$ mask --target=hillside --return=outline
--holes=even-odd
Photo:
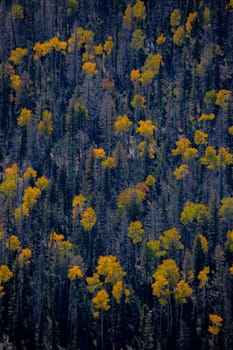
[[[132,350],[197,350],[214,349],[229,350],[233,348],[233,81],[233,0],[227,0],[30,0],[0,0],[0,283],[0,349],[25,350],[89,350],[93,349]]]

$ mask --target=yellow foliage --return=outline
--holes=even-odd
[[[103,46],[100,44],[96,46],[94,46],[95,54],[98,55],[102,55],[103,53]]]
[[[63,54],[65,54],[66,53],[67,43],[63,41],[58,41],[60,40],[56,37],[54,37],[49,40],[43,43],[38,43],[40,42],[35,43],[33,49],[35,53],[34,54],[34,60],[39,60],[40,58],[45,56],[51,52],[53,48],[56,52],[60,52]]]
[[[148,139],[145,141],[140,142],[138,146],[139,152],[140,157],[144,157],[147,153],[150,159],[154,159],[155,155],[155,145],[156,145],[154,140],[150,141]]]
[[[133,69],[132,71],[131,69],[130,76],[131,81],[139,81],[141,77],[141,74],[139,69]]]
[[[204,28],[205,27],[211,26],[210,25],[211,20],[210,11],[208,7],[205,7],[203,15],[204,24]]]
[[[32,111],[26,108],[23,108],[17,120],[18,121],[18,125],[22,127],[27,125],[28,123],[31,119]]]
[[[219,210],[219,214],[222,219],[231,220],[233,216],[233,197],[224,197],[221,201],[221,206]]]
[[[208,275],[210,273],[210,269],[208,265],[207,267],[205,267],[199,272],[198,277],[199,282],[200,280],[199,288],[203,288],[208,281],[209,278]]]
[[[176,30],[173,36],[173,42],[178,46],[182,46],[185,38],[185,32],[183,27],[181,26],[179,26]]]
[[[135,188],[133,188],[129,187],[131,188],[126,188],[118,197],[117,201],[117,205],[120,210],[123,210],[130,206],[133,200],[134,202],[135,200],[136,204],[140,205],[145,198],[145,194],[142,190]]]
[[[211,323],[211,324],[208,328],[209,333],[211,333],[213,335],[218,335],[222,326],[222,324],[223,318],[221,316],[214,314],[209,314],[209,319]]]
[[[198,156],[198,151],[197,149],[192,147],[188,147],[187,150],[186,148],[183,154],[184,160],[189,161],[193,160],[194,159]]]
[[[166,38],[164,34],[162,33],[156,40],[156,44],[159,45],[161,45],[165,43],[166,42]]]
[[[92,293],[97,289],[101,288],[103,284],[100,280],[100,276],[96,273],[94,273],[93,276],[89,277],[86,278],[87,286],[88,291]]]
[[[128,228],[128,235],[131,239],[134,244],[138,243],[142,241],[142,237],[144,232],[144,230],[140,221],[133,221],[135,222],[131,222]]]
[[[205,144],[203,145],[207,144],[207,141],[206,140],[208,136],[208,134],[200,130],[196,130],[195,132],[194,139],[195,144],[199,145],[201,144]]]
[[[208,114],[202,113],[200,117],[198,119],[199,122],[205,120],[214,120],[215,118],[215,114],[213,113]]]
[[[205,254],[208,252],[208,242],[205,236],[201,234],[198,234],[198,236],[200,240],[202,249]]]
[[[186,30],[189,34],[190,33],[192,29],[192,25],[193,21],[197,18],[197,12],[193,12],[195,13],[189,13],[186,23]]]
[[[84,204],[86,200],[86,199],[83,195],[79,194],[81,195],[77,195],[73,198],[72,205],[72,212],[73,218],[76,218],[78,214],[78,212],[82,213],[84,208]]]
[[[131,106],[135,109],[144,109],[146,108],[145,103],[145,97],[139,94],[135,94],[137,95],[134,95],[133,100],[131,102]]]
[[[68,278],[71,280],[76,280],[78,278],[82,278],[83,276],[83,274],[79,266],[75,265],[74,266],[70,268],[68,274]]]
[[[170,25],[171,27],[175,27],[179,26],[181,18],[180,11],[179,9],[173,9],[175,10],[171,13],[170,20]]]
[[[11,13],[12,17],[14,20],[18,19],[22,20],[24,17],[24,10],[22,6],[18,4],[13,4],[11,8]]]
[[[233,0],[230,0],[226,7],[228,9],[229,9],[233,8]]]
[[[155,177],[149,174],[146,179],[145,182],[146,185],[150,187],[153,187],[155,185],[156,181],[156,179],[154,178]]]
[[[123,284],[122,280],[118,281],[113,285],[112,291],[112,294],[115,299],[118,305],[120,303],[121,297],[123,293]]]
[[[22,82],[19,75],[14,74],[10,76],[11,86],[16,92],[20,87]]]
[[[145,62],[143,68],[142,66],[142,71],[143,73],[147,71],[149,71],[153,72],[154,76],[158,74],[161,66],[162,65],[164,64],[162,59],[162,55],[160,54],[149,54]]]
[[[181,180],[182,179],[187,175],[190,173],[188,169],[188,165],[187,164],[183,164],[181,165],[173,171],[173,175],[175,176],[177,180]]]
[[[110,55],[111,54],[114,47],[114,43],[112,37],[113,36],[108,36],[106,41],[105,42],[103,46],[103,48],[107,55]]]
[[[116,167],[116,159],[113,157],[108,157],[106,160],[102,161],[102,166],[103,168],[107,168],[111,169],[115,167]]]
[[[173,249],[178,249],[182,250],[184,249],[184,245],[180,242],[181,238],[181,236],[177,229],[176,228],[172,228],[163,232],[163,236],[162,234],[159,239],[160,239],[162,249],[166,250],[165,251]]]
[[[88,61],[86,62],[84,62],[82,66],[82,69],[87,72],[90,76],[96,75],[97,73],[96,63],[95,63]]]
[[[150,70],[147,70],[143,71],[140,78],[140,82],[144,85],[146,85],[150,83],[153,79],[155,76],[156,75],[154,71]]]
[[[23,176],[24,181],[28,181],[31,177],[34,179],[37,177],[37,171],[32,168],[33,167],[28,167],[24,173]]]
[[[212,170],[212,169],[216,168],[217,162],[217,153],[215,149],[211,146],[206,147],[205,156],[200,159],[201,163],[201,164],[206,165],[208,169]]]
[[[228,128],[228,131],[230,135],[233,135],[233,126],[232,126]]]
[[[136,2],[134,6],[133,7],[133,17],[134,17],[141,20],[145,20],[146,18],[146,10],[144,2],[140,0],[136,0]]]
[[[92,229],[96,222],[96,215],[94,209],[92,207],[88,207],[82,214],[82,220],[81,218],[80,222],[83,227],[85,231],[90,231]]]
[[[139,50],[143,48],[144,46],[144,42],[146,37],[145,36],[144,32],[140,29],[137,29],[133,32],[132,37],[130,47],[135,50]]]
[[[22,62],[22,58],[26,56],[27,56],[28,52],[28,50],[24,48],[16,48],[16,49],[11,51],[11,56],[10,54],[9,60],[13,62],[16,65],[21,63]]]
[[[0,192],[4,194],[4,196],[11,198],[15,196],[16,195],[17,185],[15,180],[10,179],[6,179],[5,181],[0,184]]]
[[[64,240],[64,235],[56,233],[57,232],[52,232],[49,237],[50,241],[50,243],[54,242],[57,243],[55,242],[60,242]]]
[[[230,274],[233,275],[233,264],[229,269]]]
[[[146,243],[146,245],[149,250],[154,256],[158,258],[162,256],[166,255],[166,252],[161,250],[160,244],[161,244],[160,240],[151,240]]]
[[[101,289],[103,290],[98,291],[95,297],[92,298],[92,301],[96,309],[102,309],[106,311],[110,309],[109,301],[110,302],[109,296],[106,290],[105,289]]]
[[[181,220],[182,224],[186,225],[195,221],[198,223],[202,223],[209,215],[207,209],[207,207],[203,204],[198,204],[188,201],[187,201],[181,214]]]
[[[49,184],[49,180],[44,176],[42,176],[38,178],[35,184],[37,188],[38,187],[41,191],[43,191],[47,188]]]
[[[100,256],[98,260],[97,272],[100,276],[101,275],[105,276],[105,283],[109,283],[114,284],[118,281],[122,279],[122,277],[126,275],[126,274],[123,270],[119,262],[115,256],[110,255],[108,256]]]
[[[53,130],[52,121],[52,113],[47,110],[46,110],[42,112],[42,119],[39,123],[38,126],[38,130],[40,134],[44,134],[46,136],[50,136]]]
[[[233,164],[233,156],[226,148],[222,147],[219,150],[217,158],[217,166],[220,168],[225,168],[225,167]]]
[[[0,284],[7,282],[13,277],[13,274],[7,265],[1,265],[0,270]]]
[[[148,119],[144,121],[142,120],[139,121],[139,126],[136,130],[137,134],[138,133],[145,138],[151,139],[153,136],[154,131],[156,128],[156,127],[152,122],[150,119]]]
[[[233,251],[233,229],[232,231],[228,231],[227,234],[227,240],[225,244],[226,248],[230,250],[231,251]]]
[[[96,159],[101,159],[105,157],[105,150],[102,148],[94,148],[93,150],[93,154]]]
[[[155,281],[152,285],[152,291],[153,295],[157,297],[161,305],[166,305],[167,303],[167,299],[170,295],[171,293],[168,286],[168,281],[166,277],[162,274],[157,274],[155,280]]]
[[[23,200],[23,201],[29,210],[30,209],[37,203],[37,200],[41,194],[41,190],[39,188],[35,187],[28,186],[24,191]]]
[[[130,129],[132,124],[132,121],[129,120],[128,116],[124,115],[125,116],[118,116],[118,117],[115,123],[114,122],[114,127],[117,133],[125,132],[129,132]]]
[[[157,281],[158,276],[162,276],[165,277],[168,282],[168,286],[170,289],[174,288],[180,276],[178,267],[174,259],[164,259],[161,265],[159,265],[156,271],[153,276]]]
[[[126,9],[125,12],[123,19],[124,26],[129,29],[131,29],[132,25],[133,15],[133,10],[131,4],[128,4]]]
[[[176,299],[178,303],[182,304],[187,303],[187,298],[191,296],[192,294],[192,289],[182,278],[177,284],[177,285],[175,289],[175,299]]]
[[[15,251],[20,250],[21,246],[19,238],[15,235],[11,235],[6,241],[6,248],[10,250]]]
[[[222,89],[217,92],[216,99],[216,105],[220,106],[223,110],[227,110],[230,102],[232,92],[230,90]]]
[[[173,156],[182,155],[184,155],[184,151],[185,152],[188,147],[189,149],[189,147],[191,143],[189,139],[187,138],[183,138],[179,140],[176,143],[176,149],[173,149],[172,152]]]
[[[31,261],[30,260],[32,256],[32,251],[28,248],[24,248],[26,249],[22,249],[21,253],[19,254],[18,259],[19,263],[22,265],[24,264],[29,265]]]

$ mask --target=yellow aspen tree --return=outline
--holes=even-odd
[[[180,11],[179,9],[173,9],[175,10],[171,13],[170,18],[170,25],[172,28],[177,27],[180,25],[181,16]]]
[[[23,248],[18,257],[18,260],[21,266],[25,265],[29,265],[31,261],[32,260],[30,260],[32,256],[32,251],[28,248]]]
[[[116,159],[113,157],[107,157],[106,159],[102,161],[102,168],[106,169],[106,168],[110,169],[115,168],[117,164],[116,163]]]
[[[182,279],[177,283],[175,290],[175,298],[178,303],[181,304],[187,303],[187,298],[191,296],[192,294],[192,288],[188,285],[189,284]]]
[[[232,94],[231,90],[221,89],[223,90],[219,90],[216,95],[216,100],[215,104],[221,107],[224,111],[228,109],[231,98],[231,94]]]
[[[146,179],[145,182],[146,185],[150,187],[154,187],[156,182],[156,181],[155,177],[149,174]]]
[[[131,106],[135,109],[144,109],[146,108],[145,101],[146,103],[145,97],[139,94],[135,94],[131,102]]]
[[[132,82],[137,81],[139,81],[141,77],[141,74],[139,69],[135,69],[131,70],[130,74],[130,78]]]
[[[16,91],[20,89],[19,88],[21,87],[22,82],[20,76],[16,74],[14,74],[10,76],[11,85],[12,89]]]
[[[88,291],[91,293],[92,293],[97,289],[101,288],[103,284],[100,280],[100,277],[98,273],[94,273],[93,276],[89,277],[86,278],[87,286]]]
[[[0,297],[4,296],[5,294],[2,284],[2,283],[6,283],[7,282],[13,277],[13,273],[12,272],[7,265],[1,265],[0,268]]]
[[[148,119],[144,121],[142,120],[139,121],[139,126],[136,130],[137,134],[138,133],[145,138],[151,139],[153,136],[154,131],[156,128],[156,127],[152,122],[150,119]]]
[[[149,251],[154,257],[159,258],[166,255],[166,251],[164,250],[162,250],[161,245],[161,241],[159,240],[151,240],[146,243],[146,245]]]
[[[182,224],[186,225],[195,221],[198,223],[203,223],[209,216],[209,214],[206,205],[202,204],[192,203],[194,202],[187,201],[184,206],[184,208],[182,212],[180,217],[181,221]]]
[[[105,150],[102,148],[94,148],[93,150],[93,154],[96,159],[101,159],[105,157]]]
[[[195,130],[194,139],[195,144],[198,145],[206,145],[208,143],[206,139],[207,139],[208,136],[209,135],[201,130]]]
[[[174,157],[175,156],[182,155],[183,157],[185,150],[186,152],[186,148],[187,150],[191,144],[190,140],[187,138],[183,138],[179,140],[176,143],[176,149],[172,149],[172,153]]]
[[[173,175],[175,176],[177,180],[181,180],[190,173],[188,169],[188,165],[187,164],[183,164],[181,165],[173,171]]]
[[[210,269],[208,265],[207,267],[205,267],[199,272],[198,277],[197,277],[200,282],[199,284],[199,288],[203,288],[206,284],[207,283],[209,278],[208,275],[210,273]]]
[[[225,243],[225,245],[226,249],[227,249],[232,252],[233,250],[233,229],[232,231],[228,231],[227,234],[227,239]]]
[[[22,5],[17,4],[13,4],[11,8],[11,15],[14,20],[22,20],[24,17],[24,10]]]
[[[161,45],[165,43],[166,42],[166,38],[164,34],[163,33],[157,37],[156,42],[157,45]]]
[[[118,116],[116,122],[114,123],[114,127],[117,133],[129,132],[132,125],[132,121],[130,121],[127,115],[123,115],[125,116]]]
[[[46,136],[50,136],[52,133],[53,129],[52,118],[52,113],[47,110],[46,110],[42,112],[42,120],[39,122],[38,127],[38,132]]]
[[[208,242],[205,236],[201,234],[198,234],[199,240],[200,238],[201,246],[201,247],[204,253],[207,254],[208,252]]]
[[[42,175],[42,176],[37,179],[35,183],[36,187],[37,187],[41,190],[39,191],[43,191],[46,190],[49,184],[49,181],[46,177]]]
[[[134,244],[138,243],[142,241],[142,237],[143,237],[144,230],[140,221],[133,221],[135,222],[131,222],[128,228],[128,235],[130,239],[131,239]]]
[[[82,220],[81,218],[80,222],[85,231],[91,231],[91,230],[95,224],[97,219],[96,216],[94,209],[92,207],[88,207],[82,214]]]
[[[144,42],[146,37],[144,33],[141,29],[137,29],[133,32],[132,37],[130,47],[135,50],[139,50],[143,48],[144,46]]]
[[[198,119],[199,122],[209,120],[214,120],[215,118],[215,114],[213,113],[208,114],[204,113],[202,113],[200,117]]]
[[[72,281],[77,279],[77,278],[79,279],[83,277],[83,274],[79,266],[75,265],[71,267],[68,272],[68,278]]]
[[[192,25],[195,20],[196,19],[198,14],[196,13],[198,12],[193,12],[195,13],[189,13],[187,20],[185,25],[186,29],[187,32],[190,33],[192,29]]]
[[[173,42],[178,46],[182,46],[184,42],[185,38],[185,32],[183,27],[181,26],[179,26],[174,33],[173,38]]]
[[[109,295],[105,289],[101,289],[103,290],[98,291],[95,297],[92,298],[92,303],[93,301],[94,306],[97,310],[100,309],[107,311],[110,309],[110,304],[109,306],[110,300]]]
[[[217,153],[214,147],[210,146],[208,146],[205,151],[205,155],[200,160],[201,164],[207,166],[207,169],[212,170],[216,168],[217,166]]]
[[[11,250],[12,251],[16,251],[20,250],[21,246],[21,244],[19,238],[15,235],[10,235],[12,236],[8,237],[5,244],[7,249]]]
[[[108,36],[107,39],[104,44],[103,47],[104,52],[108,55],[110,55],[111,54],[114,47],[114,44],[112,36]]]
[[[222,327],[223,318],[220,316],[216,314],[209,314],[209,318],[210,324],[208,328],[209,333],[215,336],[218,335]]]
[[[96,63],[88,61],[86,62],[84,62],[82,66],[83,71],[87,72],[90,77],[91,75],[91,77],[97,74],[97,72],[98,72],[96,67]]]
[[[9,60],[15,64],[16,65],[20,64],[21,62],[22,64],[23,57],[27,56],[28,52],[28,50],[24,48],[16,48],[16,49],[11,51],[11,56],[10,54]]]
[[[32,168],[33,167],[28,167],[25,171],[23,175],[23,179],[24,181],[28,181],[31,177],[32,178],[35,180],[37,176],[37,171]]]
[[[120,263],[115,256],[110,255],[108,256],[100,256],[98,260],[98,264],[96,269],[98,274],[104,276],[105,278],[105,283],[108,283],[115,284],[117,281],[122,279],[122,277],[126,275],[120,264]]]
[[[186,148],[183,154],[183,157],[185,161],[191,161],[196,158],[197,158],[198,154],[198,150],[196,148],[192,147],[188,147],[187,150]]]
[[[84,203],[86,202],[86,198],[83,195],[79,194],[81,195],[77,195],[73,198],[72,205],[72,213],[74,220],[77,217],[78,213],[82,213],[84,209]]]
[[[146,10],[144,2],[140,0],[136,0],[136,2],[132,9],[133,13],[133,17],[138,19],[141,20],[145,20],[146,18]]]
[[[228,133],[231,135],[233,135],[233,126],[230,126],[228,129]]]
[[[221,201],[221,205],[219,209],[219,215],[221,219],[227,221],[231,222],[233,215],[233,197],[224,197]]]
[[[160,235],[159,240],[160,240],[162,249],[166,251],[170,251],[174,249],[177,250],[182,250],[184,249],[184,245],[181,242],[181,236],[177,229],[175,228],[171,228],[171,229],[164,231],[162,235]]]
[[[24,204],[26,205],[29,210],[33,208],[37,202],[37,201],[41,194],[41,190],[39,188],[35,187],[28,186],[24,191],[23,200]]]

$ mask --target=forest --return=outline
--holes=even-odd
[[[17,350],[231,350],[233,346],[233,50],[233,0],[0,0],[0,349]]]

